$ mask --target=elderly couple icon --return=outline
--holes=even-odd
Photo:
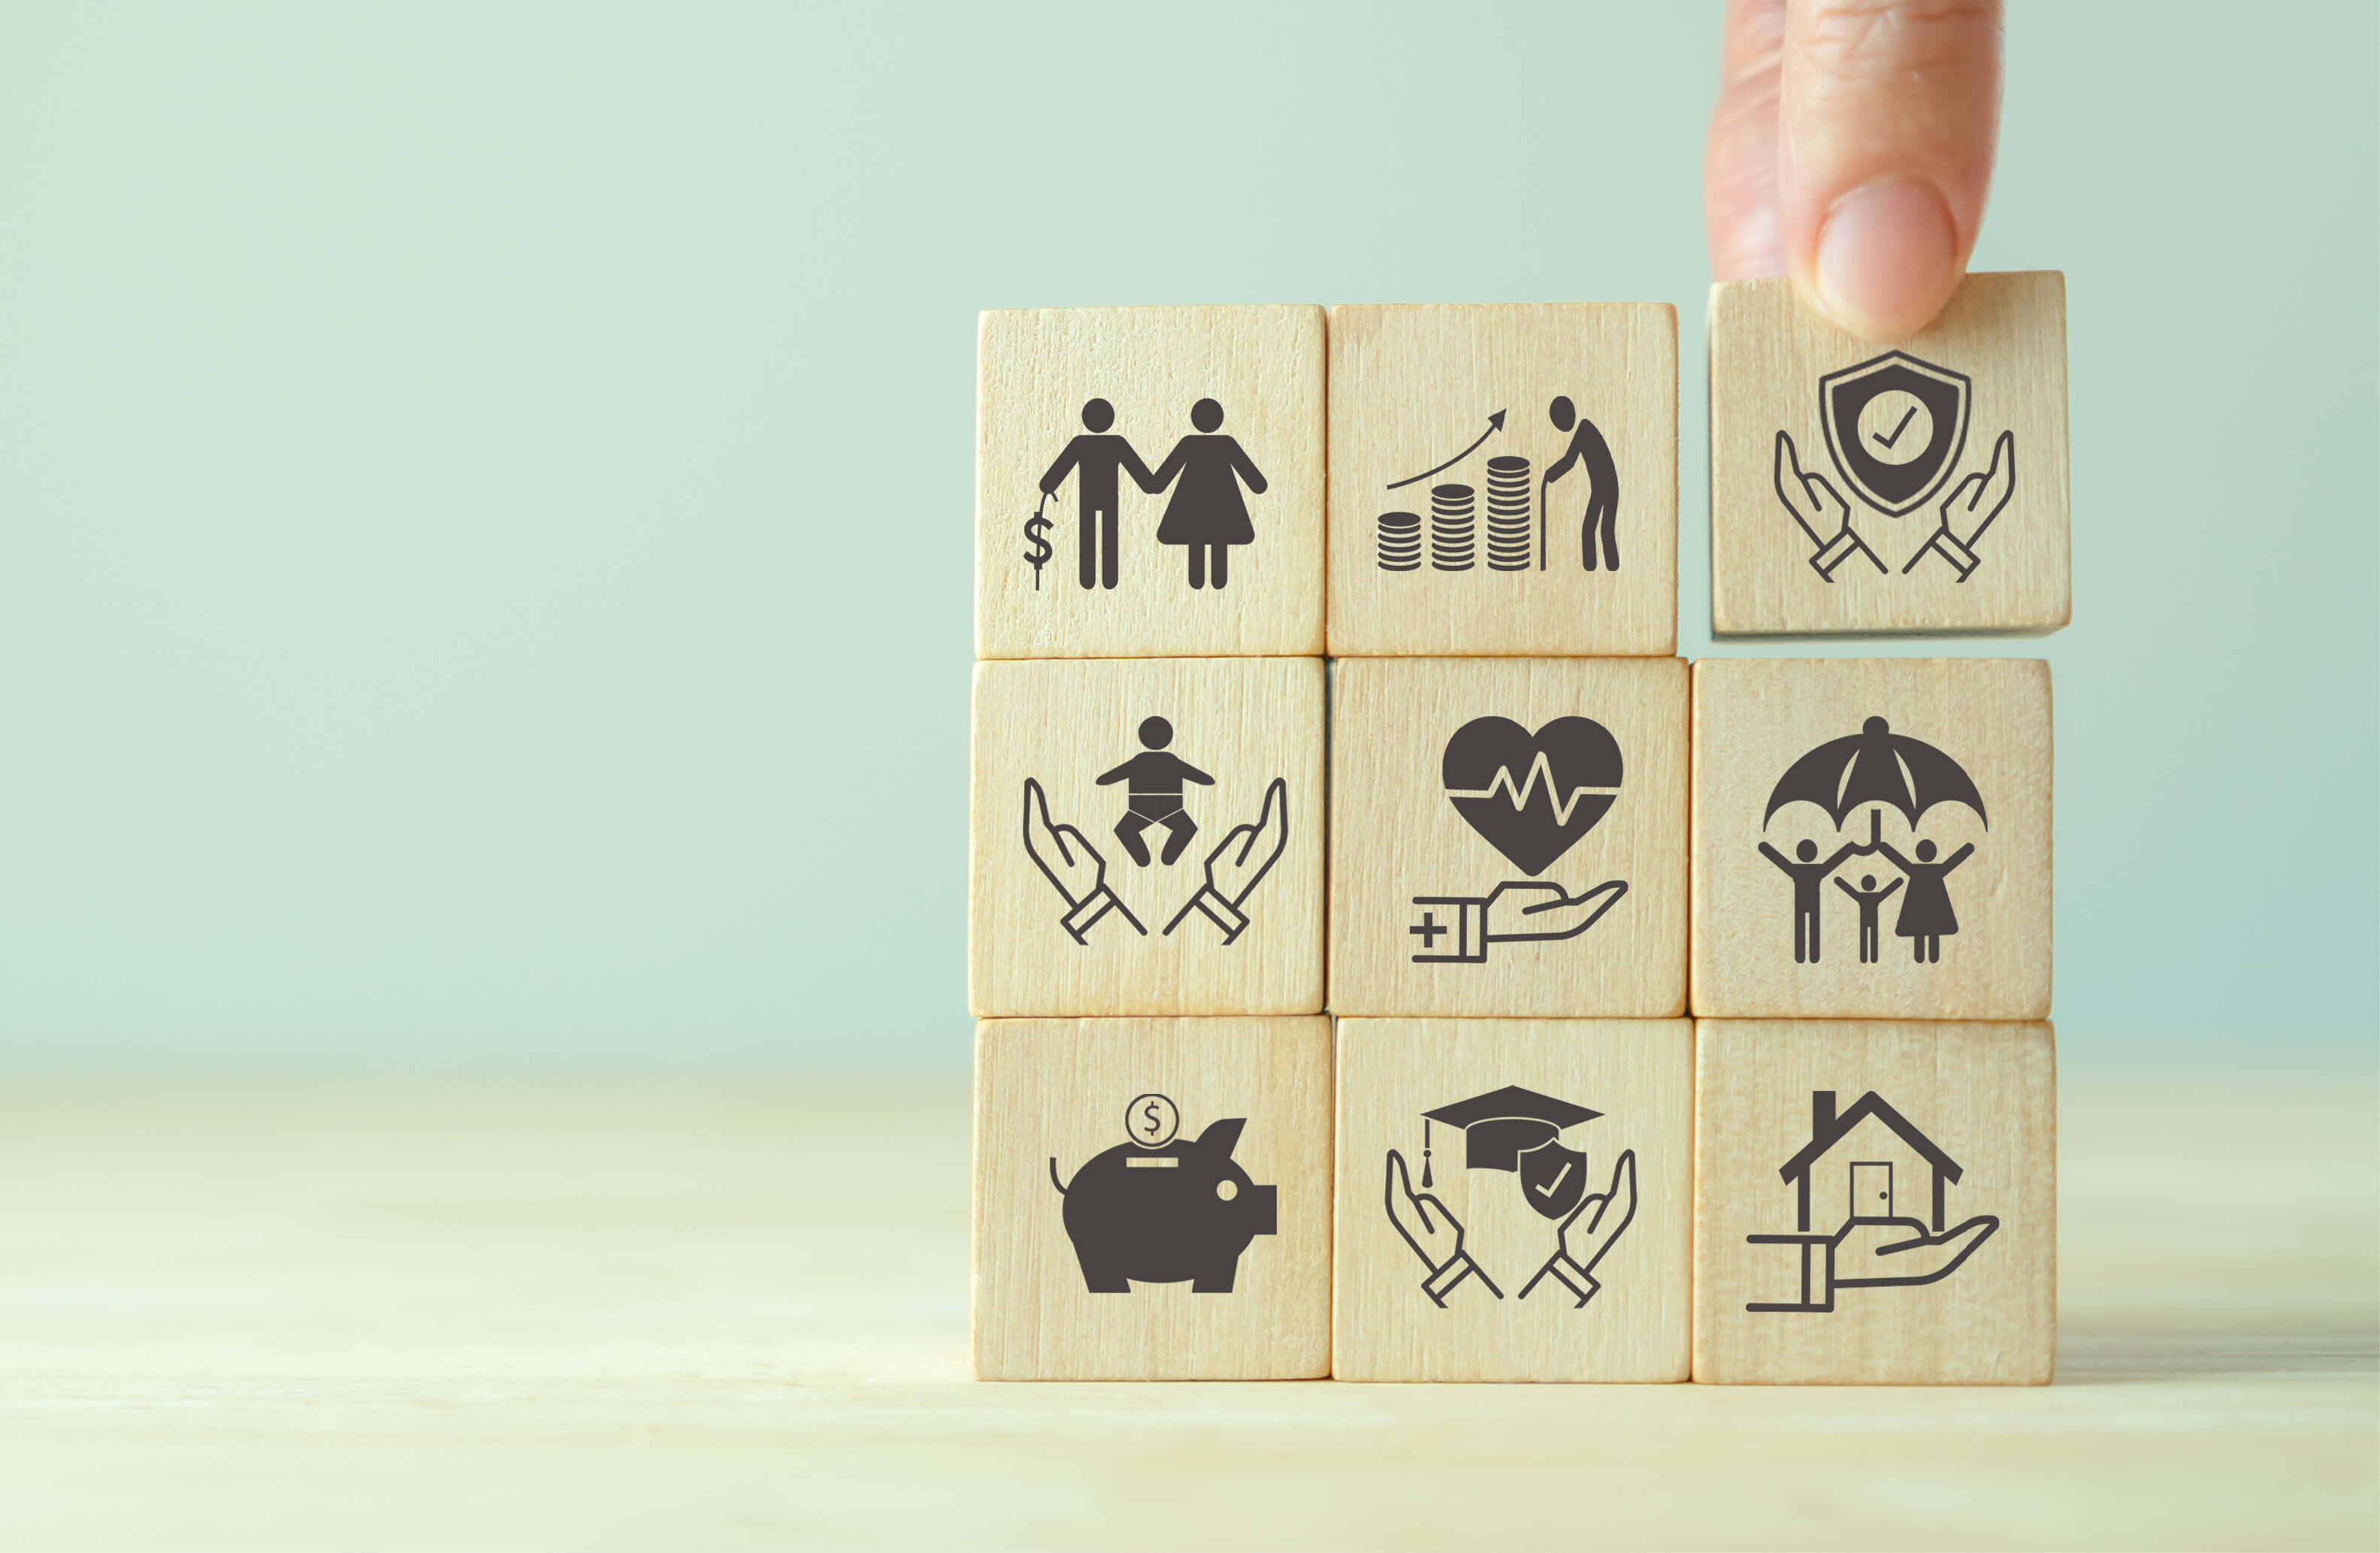
[[[1159,543],[1185,547],[1187,584],[1193,589],[1228,586],[1230,548],[1252,543],[1256,536],[1240,484],[1256,495],[1267,491],[1267,479],[1233,437],[1221,432],[1224,408],[1213,398],[1200,398],[1189,411],[1195,434],[1184,436],[1153,471],[1125,437],[1113,431],[1115,408],[1104,398],[1092,398],[1080,409],[1084,431],[1069,441],[1038,483],[1044,500],[1056,494],[1071,472],[1076,479],[1079,586],[1114,589],[1120,581],[1120,476],[1129,474],[1145,493],[1172,491],[1155,536]]]

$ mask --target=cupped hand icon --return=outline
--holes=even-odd
[[[1415,897],[1412,904],[1424,909],[1422,921],[1407,929],[1424,941],[1422,951],[1410,957],[1415,964],[1478,964],[1486,961],[1488,944],[1561,941],[1586,932],[1627,893],[1627,882],[1614,880],[1572,895],[1556,881],[1510,880],[1500,884],[1487,897]],[[1450,910],[1454,919],[1447,924],[1437,921],[1439,909]],[[1447,937],[1449,944],[1441,952],[1436,940]]]
[[[1627,892],[1627,883],[1613,880],[1572,897],[1561,885],[1548,881],[1507,881],[1499,885],[1486,900],[1483,942],[1560,941],[1585,933]],[[1510,923],[1512,913],[1498,913],[1500,904],[1515,904],[1527,930],[1498,930],[1494,919],[1500,915]]]
[[[1069,906],[1060,922],[1078,945],[1087,945],[1088,931],[1111,911],[1117,913],[1144,937],[1147,930],[1105,881],[1106,862],[1073,824],[1051,822],[1044,790],[1037,780],[1027,778],[1024,784],[1023,834],[1026,852]]]
[[[1285,779],[1276,778],[1269,785],[1258,819],[1233,827],[1208,854],[1204,862],[1205,881],[1162,930],[1169,936],[1195,909],[1221,930],[1224,946],[1234,942],[1250,920],[1240,908],[1280,857],[1286,846],[1288,821]]]
[[[1831,1233],[1751,1234],[1748,1244],[1798,1245],[1802,1252],[1802,1298],[1799,1302],[1747,1304],[1747,1311],[1826,1313],[1834,1310],[1836,1290],[1921,1286],[1950,1277],[2000,1226],[1997,1216],[1980,1215],[1943,1231],[1932,1231],[1920,1220],[1905,1218],[1853,1218]]]
[[[1940,527],[1902,569],[1905,576],[1928,553],[1938,553],[1956,572],[1959,582],[1965,582],[1981,564],[1973,547],[2007,504],[2014,490],[2013,433],[2003,431],[1995,443],[1990,466],[1986,471],[1969,474],[1954,487],[1939,506]]]
[[[1852,553],[1864,555],[1882,575],[1888,568],[1850,526],[1850,506],[1821,474],[1803,471],[1789,433],[1779,431],[1775,450],[1774,486],[1781,503],[1817,550],[1809,562],[1823,578],[1831,583],[1833,571]]]
[[[1606,1193],[1585,1196],[1558,1226],[1556,1251],[1521,1290],[1518,1298],[1524,1299],[1549,1274],[1574,1296],[1576,1306],[1585,1306],[1602,1287],[1592,1271],[1633,1221],[1637,1203],[1635,1162],[1633,1148],[1621,1153]]]
[[[1388,1152],[1385,1194],[1386,1209],[1391,1224],[1431,1271],[1421,1287],[1434,1303],[1444,1309],[1448,1295],[1468,1277],[1475,1276],[1499,1300],[1504,1295],[1463,1249],[1463,1227],[1434,1194],[1414,1192],[1404,1158],[1393,1148]]]

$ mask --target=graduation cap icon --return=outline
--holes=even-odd
[[[1515,1171],[1521,1170],[1521,1156],[1553,1141],[1563,1129],[1601,1116],[1599,1111],[1517,1086],[1507,1086],[1425,1112],[1425,1187],[1430,1185],[1428,1123],[1435,1121],[1464,1129],[1466,1168]]]

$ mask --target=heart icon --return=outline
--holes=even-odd
[[[1621,781],[1622,758],[1616,741],[1605,726],[1575,715],[1552,720],[1533,734],[1521,724],[1502,717],[1480,717],[1460,727],[1447,743],[1442,760],[1442,778],[1449,800],[1476,832],[1525,875],[1540,875],[1590,831],[1614,803]]]

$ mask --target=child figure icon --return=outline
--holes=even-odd
[[[1860,961],[1864,964],[1875,964],[1879,958],[1880,933],[1879,917],[1882,901],[1902,887],[1906,880],[1898,880],[1879,890],[1874,874],[1863,875],[1857,890],[1839,878],[1832,881],[1857,904],[1859,915],[1858,935]]]
[[[1175,863],[1198,829],[1183,807],[1184,782],[1211,786],[1216,779],[1167,751],[1174,732],[1168,719],[1153,715],[1141,722],[1137,733],[1144,751],[1095,779],[1099,786],[1127,782],[1128,808],[1113,831],[1137,866],[1148,867],[1152,857],[1142,833],[1152,825],[1162,826],[1169,833],[1158,860],[1168,867]]]

